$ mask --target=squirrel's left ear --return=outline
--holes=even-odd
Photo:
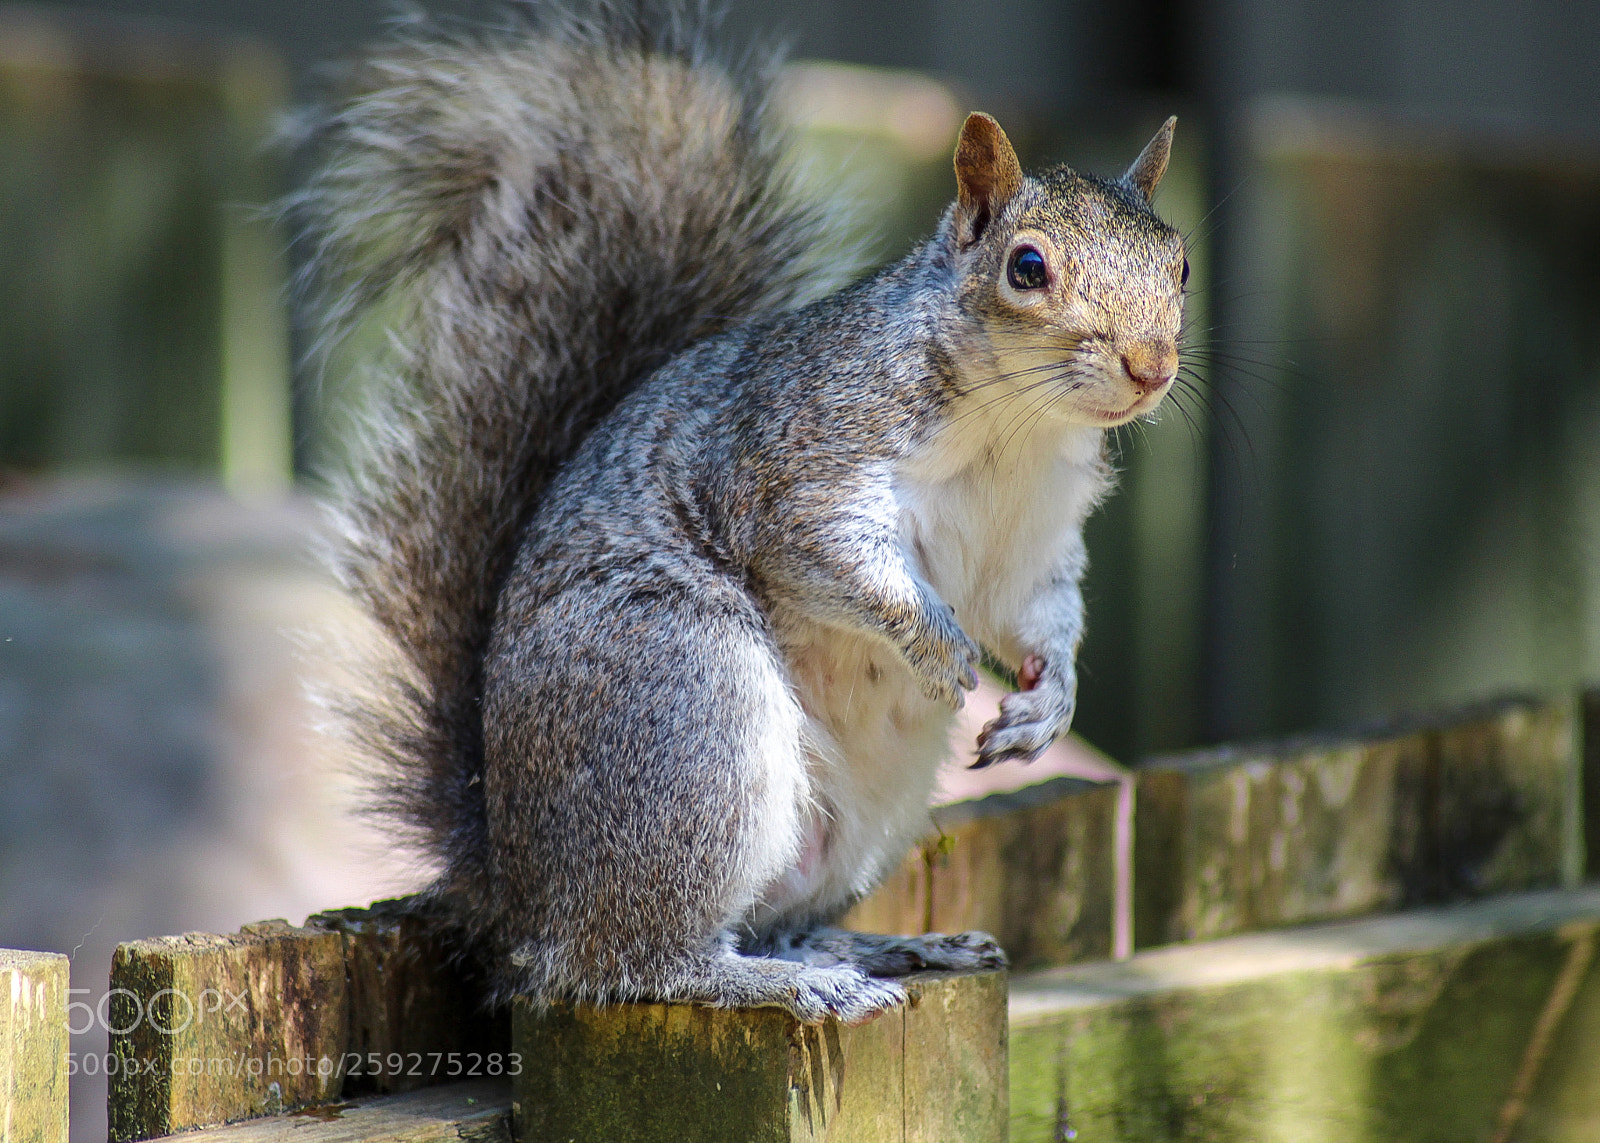
[[[1174,115],[1164,123],[1123,176],[1123,180],[1141,193],[1147,202],[1151,200],[1156,188],[1168,165],[1176,120]]]
[[[954,156],[958,193],[955,221],[957,238],[962,247],[970,246],[980,238],[990,222],[1021,188],[1023,175],[1013,148],[997,121],[987,114],[973,112],[965,121]]]

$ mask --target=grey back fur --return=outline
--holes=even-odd
[[[797,194],[786,139],[767,103],[771,61],[736,67],[710,57],[703,18],[663,5],[598,5],[577,16],[520,17],[506,34],[442,40],[435,31],[408,39],[363,65],[345,102],[321,121],[314,140],[326,156],[315,179],[296,199],[330,340],[374,306],[393,307],[390,356],[357,426],[348,466],[328,476],[336,525],[329,559],[344,585],[387,635],[393,658],[341,714],[378,774],[383,805],[412,828],[426,851],[445,857],[443,888],[482,857],[480,673],[499,588],[540,492],[593,426],[648,374],[695,340],[825,293],[852,269],[829,230],[828,215]]]

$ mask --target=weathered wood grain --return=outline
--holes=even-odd
[[[1116,920],[1118,791],[1116,785],[1062,777],[1010,793],[939,807],[931,812],[938,835],[914,852],[898,871],[841,922],[848,927],[888,933],[955,932],[978,928],[995,936],[1017,967],[1067,963],[1113,955]]]
[[[109,1097],[109,1137],[115,1141],[145,1139],[194,1128],[336,1102],[342,1090],[341,1069],[350,1019],[342,939],[337,932],[296,928],[274,920],[248,926],[233,936],[195,934],[126,943],[116,949],[111,976],[111,1048],[117,1063]]]
[[[1009,1032],[1007,1018],[995,1019],[995,1014],[1007,1012],[1007,973],[988,973],[966,977],[957,988],[940,983],[931,988],[913,984],[914,1003],[904,1014],[904,1143],[941,1143],[1005,1139],[1003,1127],[1009,1120]]]
[[[1582,819],[1582,713],[1571,698],[1554,701],[1509,700],[1435,728],[1439,802],[1432,812],[1436,823],[1434,900],[1460,899],[1556,884],[1574,885],[1581,881],[1584,862]]]
[[[1137,769],[1134,885],[1136,943],[1141,947],[1220,936],[1291,923],[1372,913],[1537,887],[1576,883],[1583,861],[1576,713],[1572,702],[1515,700],[1361,738],[1219,750],[1156,760]]]
[[[1600,887],[1511,896],[1477,903],[1152,950],[1126,961],[1055,969],[1014,978],[1011,1003],[1012,1143],[1174,1143],[1192,1140],[1250,1140],[1254,1143],[1457,1143],[1461,1141],[1571,1143],[1600,1139]]]
[[[69,960],[61,954],[0,949],[0,1138],[7,1143],[66,1143],[68,1136],[68,1095],[67,1084]]]
[[[416,897],[375,902],[370,908],[329,911],[309,917],[306,927],[339,933],[347,977],[349,1024],[344,1050],[352,1065],[346,1070],[343,1091],[346,1096],[369,1092],[400,1092],[451,1081],[451,1073],[476,1058],[480,1076],[488,1058],[509,1051],[509,1016],[489,1014],[484,1005],[484,981],[458,954],[438,916]]]
[[[913,1005],[856,1026],[805,1027],[777,1009],[723,1010],[691,1005],[556,1006],[541,1012],[523,1002],[514,1008],[513,1045],[526,1066],[513,1081],[517,1138],[523,1143],[567,1143],[571,1140],[628,1140],[632,1143],[900,1143],[913,1140],[1003,1141],[1006,1128],[1006,974],[924,974],[907,978]]]

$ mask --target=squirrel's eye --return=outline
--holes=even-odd
[[[1042,254],[1035,248],[1028,246],[1022,246],[1012,253],[1008,268],[1008,280],[1012,287],[1019,290],[1031,290],[1042,289],[1048,285],[1049,277],[1046,262]]]
[[[1190,266],[1189,261],[1185,257],[1182,267],[1180,281],[1180,286],[1186,286],[1190,276]]]

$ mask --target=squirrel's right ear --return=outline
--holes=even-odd
[[[1152,199],[1156,188],[1168,165],[1175,126],[1177,121],[1176,116],[1172,116],[1164,123],[1123,176],[1123,181],[1139,191],[1147,202]]]
[[[958,191],[955,219],[957,239],[962,247],[970,246],[980,238],[991,220],[1020,190],[1023,178],[1021,168],[1011,144],[995,119],[984,113],[973,113],[966,119],[955,151],[954,162]]]

